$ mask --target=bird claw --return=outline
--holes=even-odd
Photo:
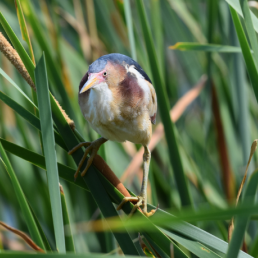
[[[82,170],[81,176],[84,176],[91,165],[93,161],[93,160],[97,153],[99,148],[106,140],[107,139],[101,138],[98,139],[92,142],[84,142],[79,144],[67,153],[70,155],[74,153],[75,151],[84,146],[87,146],[87,148],[86,148],[83,156],[74,175],[75,181],[78,176],[80,170],[83,164],[86,159],[88,154],[91,153],[86,166],[83,171]]]
[[[143,209],[142,213],[146,216],[149,217],[153,215],[155,215],[154,214],[158,208],[158,205],[157,208],[152,210],[149,212],[147,212],[147,207],[145,211],[144,205],[148,205],[144,203],[145,199],[143,196],[138,196],[136,197],[124,197],[121,203],[118,205],[117,210],[120,210],[125,203],[129,201],[137,201],[137,203],[136,203],[128,216],[130,218],[138,208],[143,205]]]
[[[159,203],[156,208],[151,210],[150,213],[149,211],[147,217],[149,217],[155,214],[155,213],[158,209],[159,207]]]

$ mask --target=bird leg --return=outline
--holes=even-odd
[[[86,159],[88,154],[91,152],[91,154],[87,162],[87,164],[82,173],[81,172],[81,176],[84,176],[92,163],[94,158],[98,151],[101,145],[107,141],[108,140],[102,137],[92,142],[84,142],[79,144],[67,153],[70,155],[72,154],[80,148],[84,146],[88,146],[87,147],[85,150],[85,152],[78,166],[76,173],[74,174],[74,178],[76,179],[83,164]]]
[[[147,212],[147,184],[148,180],[149,166],[151,157],[151,153],[147,146],[144,146],[143,165],[143,177],[140,195],[136,197],[124,197],[122,201],[117,208],[117,210],[120,210],[125,203],[129,201],[137,201],[137,202],[134,206],[129,216],[133,216],[132,215],[140,206],[142,206],[143,214],[147,216],[148,217],[154,214],[155,212],[156,211]]]

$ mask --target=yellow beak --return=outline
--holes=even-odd
[[[91,88],[95,85],[99,83],[99,78],[98,80],[97,76],[94,76],[88,80],[83,86],[80,92],[80,94],[87,91],[87,90]]]

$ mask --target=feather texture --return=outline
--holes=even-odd
[[[122,142],[127,140],[135,143],[139,143],[145,145],[149,143],[152,133],[152,128],[151,123],[155,124],[157,108],[157,100],[155,90],[149,78],[139,65],[134,61],[128,57],[119,54],[113,54],[102,57],[92,64],[80,83],[80,89],[87,81],[89,74],[102,72],[105,73],[105,81],[97,84],[85,92],[79,95],[79,103],[82,112],[85,118],[96,131],[105,138],[110,140]],[[117,55],[120,57],[117,59]]]

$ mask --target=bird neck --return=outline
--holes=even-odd
[[[107,104],[111,102],[113,98],[112,93],[107,84],[107,83],[104,82],[97,85],[93,88],[91,89],[90,96],[89,96],[92,101],[97,103],[98,105]]]

